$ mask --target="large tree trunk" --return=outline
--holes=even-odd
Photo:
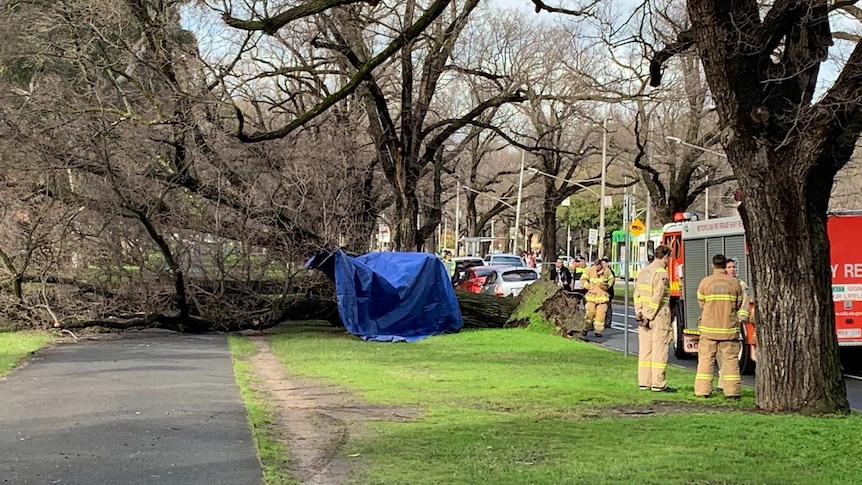
[[[13,293],[14,297],[18,300],[23,300],[23,292],[22,287],[23,279],[23,275],[19,274],[15,274],[15,275],[12,281],[13,289]]]
[[[544,261],[549,262],[556,259],[557,251],[557,216],[556,212],[557,206],[555,199],[546,196],[543,203],[542,254]]]
[[[415,192],[415,187],[410,188],[402,187],[401,192],[397,194],[395,208],[394,221],[395,221],[392,240],[392,244],[393,250],[400,251],[420,251],[421,243],[418,237],[417,224],[418,212],[418,202]]]
[[[824,413],[849,410],[844,383],[840,368],[832,298],[829,247],[826,229],[827,209],[832,178],[823,172],[818,172],[807,179],[792,170],[774,171],[740,174],[740,182],[746,195],[741,211],[752,256],[753,281],[756,292],[756,309],[758,352],[756,391],[758,407],[770,411]],[[772,166],[799,166],[784,160]],[[758,157],[768,156],[761,152]]]

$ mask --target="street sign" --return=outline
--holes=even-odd
[[[514,239],[515,237],[516,232],[514,227],[510,227],[509,230],[509,239]]]
[[[599,233],[597,229],[589,229],[588,240],[588,244],[592,246],[597,245],[598,241],[598,237]]]
[[[611,196],[605,196],[604,199],[604,205],[607,209],[607,207],[612,207],[613,205],[613,197]]]
[[[643,222],[639,219],[635,219],[630,225],[629,228],[630,232],[636,237],[637,237],[644,233],[645,229]]]

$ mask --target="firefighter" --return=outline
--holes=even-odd
[[[738,263],[736,259],[732,258],[728,258],[727,263],[727,274],[732,277],[736,278],[740,285],[743,293],[741,306],[737,313],[739,319],[740,327],[749,321],[750,313],[750,304],[749,287],[745,281],[737,277],[738,271]],[[724,382],[722,370],[719,368],[719,377],[718,390],[724,390]]]
[[[594,330],[595,336],[601,338],[608,310],[610,295],[609,290],[613,287],[615,280],[614,276],[606,261],[599,259],[594,265],[584,272],[581,278],[582,288],[586,289],[586,314],[581,336],[585,339],[590,329]]]
[[[634,308],[639,327],[638,332],[639,349],[638,354],[638,380],[641,391],[649,389],[656,392],[677,392],[675,388],[667,387],[666,371],[669,347],[673,339],[669,301],[667,266],[670,260],[670,248],[664,245],[656,247],[654,261],[639,272],[634,295]]]
[[[698,304],[702,309],[702,314],[698,324],[700,335],[698,346],[698,364],[695,382],[695,395],[699,397],[708,397],[712,391],[713,370],[717,360],[722,373],[722,390],[727,399],[739,399],[741,388],[738,355],[740,350],[739,333],[739,318],[738,314],[743,298],[742,289],[737,279],[727,274],[727,260],[724,255],[718,254],[713,257],[714,273],[700,281],[697,291]]]
[[[737,314],[741,325],[749,321],[750,311],[750,306],[749,287],[745,281],[737,277],[738,267],[737,261],[733,258],[728,258],[727,263],[727,274],[732,277],[736,278],[742,288],[743,296],[741,306]]]

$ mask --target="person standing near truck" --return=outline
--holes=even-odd
[[[585,297],[586,302],[586,314],[581,337],[586,338],[590,329],[593,329],[596,337],[601,338],[604,327],[609,305],[610,295],[609,291],[613,288],[615,280],[613,273],[604,260],[598,260],[594,265],[584,272],[581,278],[582,287],[587,290]]]
[[[667,387],[666,371],[669,348],[673,338],[669,297],[667,266],[670,260],[670,248],[663,245],[656,247],[654,261],[639,272],[634,295],[634,308],[638,327],[638,383],[641,390],[651,390],[657,392],[676,392],[676,388]]]
[[[739,318],[738,313],[743,300],[743,292],[738,280],[727,273],[727,260],[724,255],[718,254],[713,257],[713,274],[703,279],[698,286],[697,293],[698,304],[703,310],[698,326],[700,334],[698,345],[698,364],[695,382],[695,396],[700,397],[709,397],[712,391],[713,371],[717,360],[722,373],[721,382],[724,395],[729,399],[739,399],[741,391],[741,380],[738,357],[740,349],[739,334]]]

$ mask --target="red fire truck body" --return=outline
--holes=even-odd
[[[661,243],[671,248],[671,260],[669,266],[672,319],[674,331],[674,356],[684,359],[697,352],[698,337],[697,322],[701,312],[695,296],[700,281],[712,272],[711,257],[719,253],[737,260],[738,272],[737,277],[749,283],[749,297],[754,298],[747,246],[742,222],[739,217],[684,221],[665,225]],[[862,212],[831,214],[828,220],[828,231],[832,269],[833,299],[835,304],[836,330],[840,346],[862,346]],[[742,348],[739,367],[746,374],[753,372],[756,359],[755,327],[751,321],[741,328]]]

